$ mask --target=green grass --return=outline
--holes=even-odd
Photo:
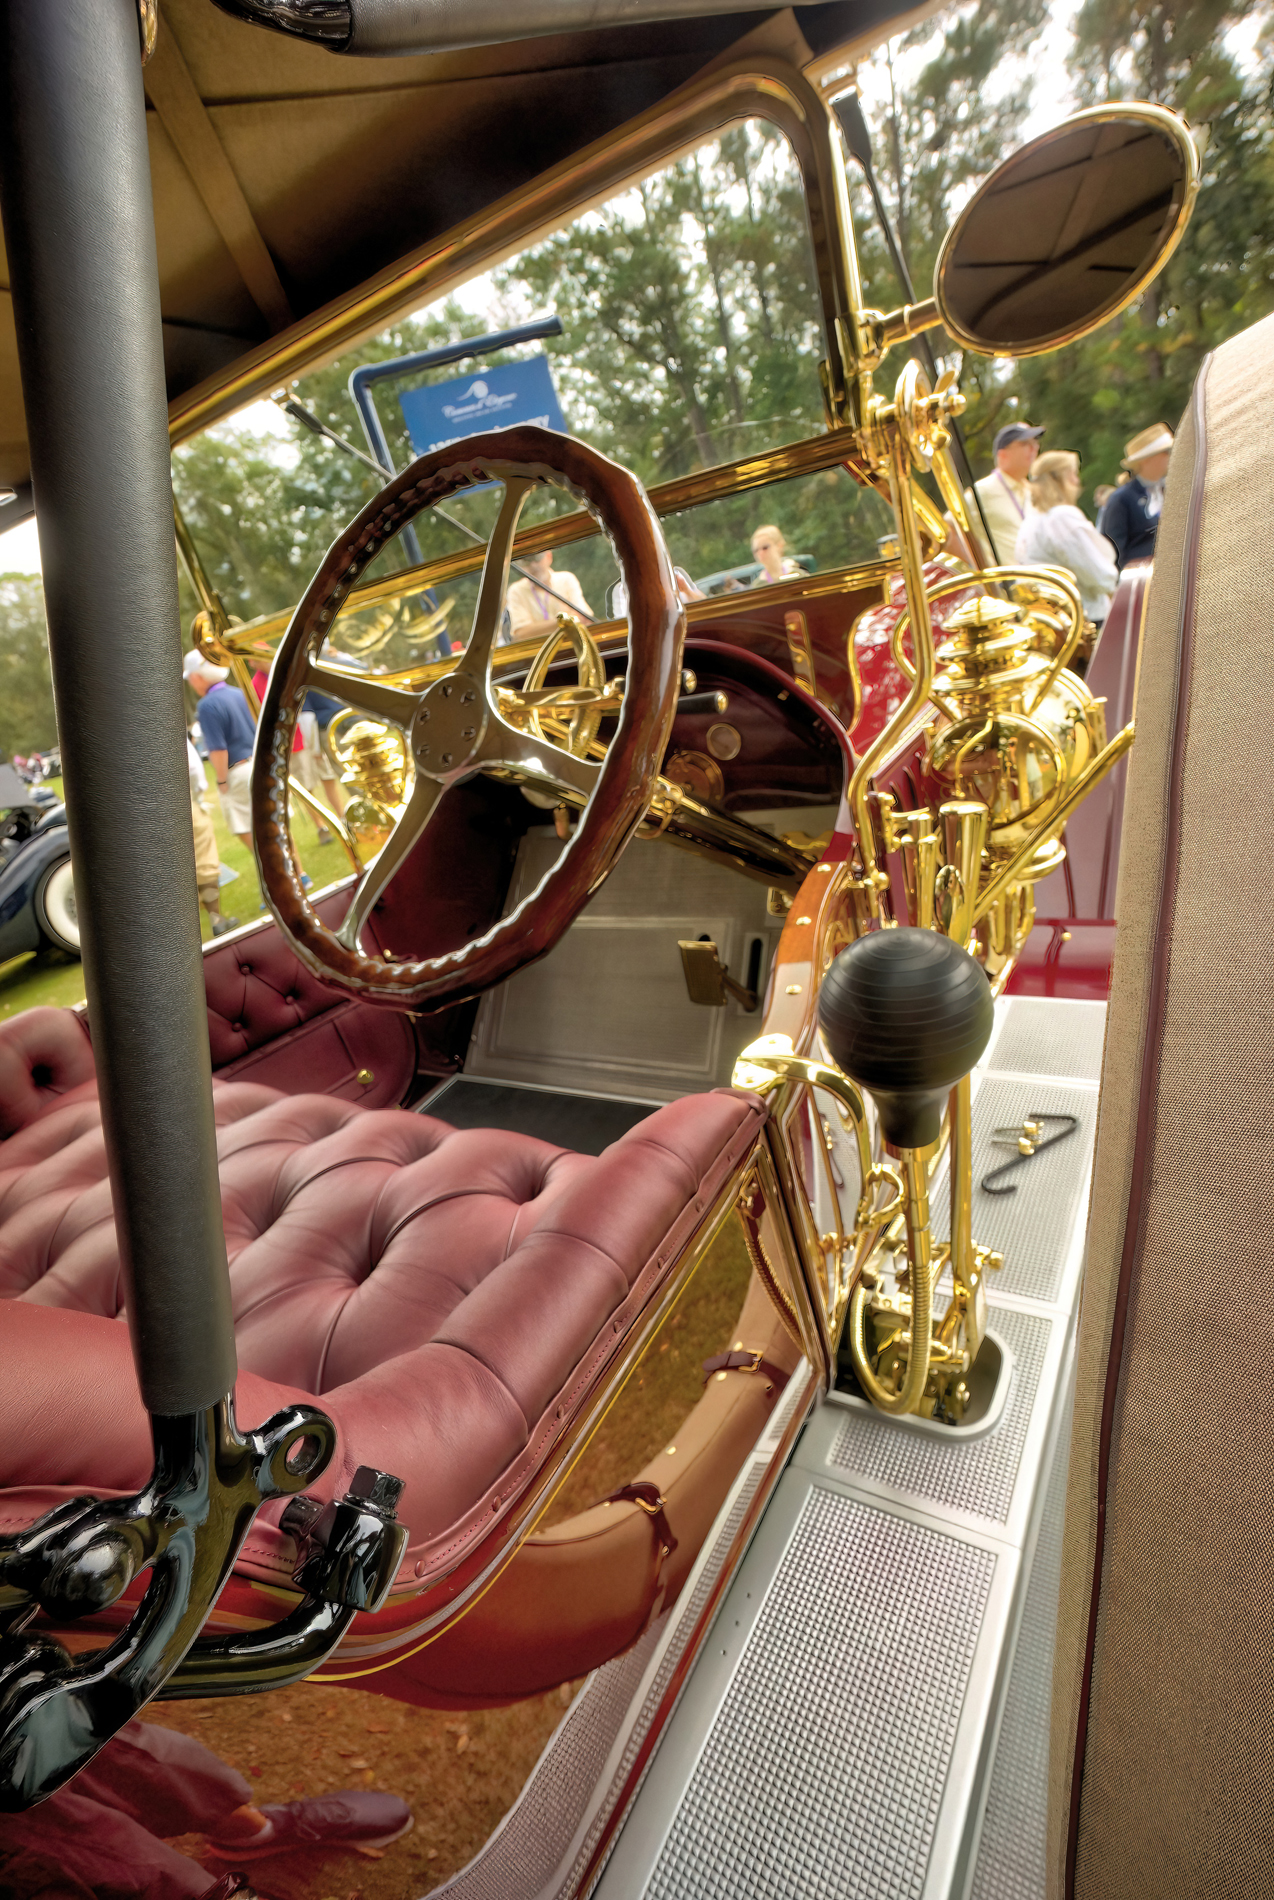
[[[0,1020],[40,1005],[73,1006],[85,997],[81,962],[54,950],[23,954],[0,965]],[[252,855],[226,827],[213,791],[207,801],[214,823],[221,862],[239,875],[222,889],[222,914],[243,924],[251,921],[263,912],[259,881]],[[293,800],[293,832],[304,871],[312,878],[314,892],[345,876],[352,867],[342,846],[336,841],[321,847],[316,844],[317,825],[297,800]],[[205,942],[212,936],[210,919],[200,906],[201,931]],[[49,780],[50,788],[61,796],[61,780]]]

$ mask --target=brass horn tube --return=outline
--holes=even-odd
[[[896,1151],[904,1187],[903,1213],[906,1226],[911,1300],[911,1335],[906,1375],[899,1393],[890,1393],[881,1384],[870,1365],[863,1336],[863,1323],[867,1291],[860,1279],[851,1296],[847,1328],[851,1360],[856,1377],[876,1409],[897,1417],[916,1411],[928,1378],[932,1330],[932,1273],[927,1174],[923,1149],[903,1149]]]
[[[1090,767],[1067,791],[1045,824],[1033,833],[979,894],[975,911],[975,922],[987,914],[1017,879],[1032,856],[1063,827],[1074,810],[1130,749],[1135,733],[1135,724],[1129,723],[1106,747]]]

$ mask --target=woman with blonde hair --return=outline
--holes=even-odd
[[[786,542],[779,528],[773,524],[763,524],[754,531],[751,538],[752,559],[759,563],[762,571],[755,578],[754,585],[768,584],[800,575],[802,571],[797,562],[786,554]]]
[[[1039,456],[1029,474],[1033,506],[1021,524],[1016,545],[1016,560],[1021,563],[1047,563],[1068,569],[1076,579],[1086,615],[1100,627],[1105,618],[1118,577],[1112,546],[1086,518],[1076,503],[1082,491],[1078,455],[1069,451],[1051,451]]]

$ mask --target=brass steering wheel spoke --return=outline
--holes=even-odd
[[[489,719],[478,762],[482,770],[497,773],[506,772],[543,791],[559,794],[564,802],[581,806],[586,804],[596,784],[600,769],[599,764],[578,756],[538,734],[512,726],[497,712]]]
[[[468,640],[456,667],[483,681],[491,710],[495,710],[489,679],[491,654],[503,615],[514,541],[521,512],[528,495],[538,485],[534,478],[509,475],[504,476],[504,493],[496,522],[486,548],[477,603]]]
[[[405,806],[390,836],[355,888],[346,915],[335,935],[341,945],[352,952],[361,953],[361,932],[371,911],[429,824],[447,789],[445,783],[418,773]]]
[[[419,701],[419,695],[379,681],[375,676],[331,667],[311,658],[307,665],[305,685],[342,701],[368,716],[394,725],[404,732],[410,729]]]

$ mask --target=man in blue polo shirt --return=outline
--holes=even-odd
[[[250,786],[252,754],[256,735],[255,723],[242,690],[227,684],[229,669],[213,665],[195,648],[185,655],[182,674],[200,699],[199,722],[214,770],[224,819],[248,850],[252,850]]]

